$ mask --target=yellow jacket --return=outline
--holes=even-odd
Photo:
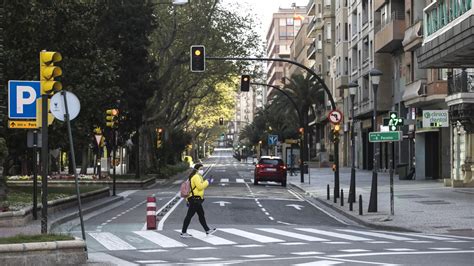
[[[203,179],[203,177],[199,174],[197,173],[191,177],[191,181],[190,182],[192,191],[193,192],[189,194],[187,198],[188,199],[194,195],[195,196],[199,196],[202,200],[204,197],[204,191],[208,186],[209,185],[208,181]]]

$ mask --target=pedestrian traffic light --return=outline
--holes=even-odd
[[[219,119],[219,125],[223,125],[224,123],[224,121],[222,117],[220,118]]]
[[[250,75],[241,75],[241,91],[244,92],[248,92],[250,88]]]
[[[204,72],[205,70],[205,47],[202,45],[194,45],[192,46],[191,47],[191,53],[190,57],[191,63],[191,71],[194,72]]]
[[[112,128],[116,128],[118,125],[118,118],[119,110],[117,109],[109,109],[107,110],[106,111],[106,126]]]
[[[40,89],[42,95],[46,94],[50,94],[55,91],[62,90],[62,84],[54,79],[62,75],[62,70],[60,67],[54,66],[54,63],[58,62],[62,60],[61,54],[57,52],[45,51],[40,51]]]
[[[162,144],[163,136],[163,130],[162,128],[158,128],[156,129],[157,135],[157,148],[160,148]]]

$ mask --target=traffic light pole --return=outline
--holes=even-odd
[[[336,110],[336,105],[330,90],[322,79],[312,70],[304,65],[292,60],[279,58],[247,57],[218,57],[206,56],[205,58],[206,60],[227,61],[233,60],[238,61],[262,61],[283,62],[288,63],[299,67],[305,70],[312,76],[321,84],[327,95],[331,104],[332,110]],[[304,152],[301,157],[300,168],[301,166],[301,181],[303,184],[304,180],[303,168],[304,164]],[[339,180],[339,165],[338,160],[335,160],[336,169],[335,174],[335,182]],[[338,158],[338,149],[335,149],[335,158]],[[304,145],[303,149],[306,149],[305,141],[303,141],[303,145]]]
[[[47,181],[49,161],[48,142],[48,98],[50,97],[45,93],[41,95],[42,103],[42,115],[41,113],[42,119],[42,145],[41,149],[42,167],[42,178],[41,182],[42,186],[41,194],[42,198],[41,219],[41,234],[47,234],[48,230],[47,226],[48,222],[47,213],[48,203],[47,194],[48,196],[47,189]]]
[[[116,136],[116,129],[113,129],[112,133],[113,135],[113,157],[112,161],[113,173],[113,196],[117,195],[116,194],[116,169],[115,165],[116,155],[116,143],[117,145]]]

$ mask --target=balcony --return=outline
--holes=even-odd
[[[310,38],[314,38],[316,35],[316,29],[320,29],[322,25],[322,19],[321,14],[319,14],[312,19],[307,28],[307,37]]]
[[[308,4],[306,9],[308,10],[307,12],[307,16],[314,16],[315,14],[316,9],[316,5],[314,0],[310,0]]]
[[[312,42],[310,46],[308,47],[307,54],[307,58],[309,59],[314,58],[314,55],[316,51],[316,47],[315,42]]]
[[[405,31],[404,40],[403,38],[402,44],[404,48],[405,51],[413,51],[420,47],[423,41],[422,30],[421,32],[422,26],[422,22],[421,20],[417,22],[416,22],[408,28]]]
[[[415,107],[419,108],[427,106],[432,106],[436,104],[444,105],[444,102],[447,95],[447,82],[443,80],[438,80],[427,84],[426,80],[422,79],[406,85],[404,93],[402,97],[407,107]]]
[[[459,121],[464,127],[466,131],[474,133],[474,71],[468,71],[464,70],[451,77],[448,82],[448,95],[445,99],[447,106],[448,104],[450,115],[450,121]]]
[[[405,22],[404,13],[401,11],[394,11],[389,18],[385,21],[381,21],[381,24],[376,26],[375,33],[375,52],[380,53],[389,53],[401,47],[405,32]]]
[[[375,0],[374,3],[374,10],[377,11],[389,1],[387,0]]]
[[[335,82],[335,87],[336,89],[340,89],[343,86],[348,84],[349,82],[349,77],[346,75],[340,75],[336,77]]]

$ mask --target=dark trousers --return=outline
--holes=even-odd
[[[202,205],[202,200],[196,200],[192,198],[189,198],[189,207],[186,216],[184,220],[182,229],[182,233],[186,233],[191,220],[195,213],[199,214],[198,215],[200,224],[201,224],[205,231],[209,231],[209,228],[206,222],[205,216],[204,215],[204,211]]]

